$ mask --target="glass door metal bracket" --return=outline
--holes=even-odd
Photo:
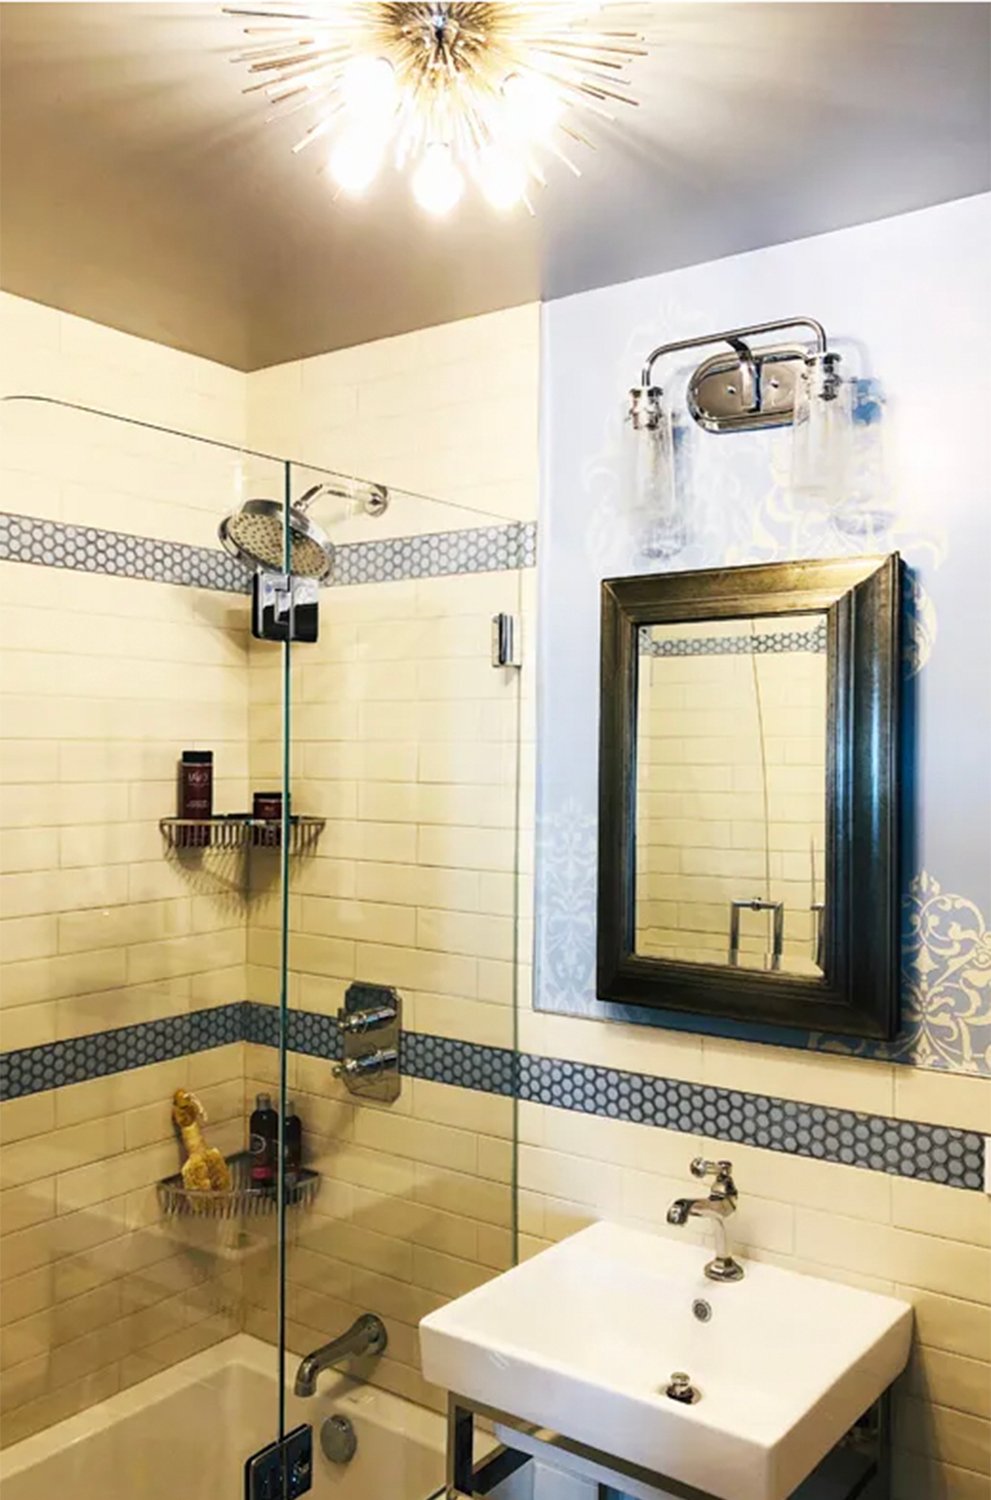
[[[289,1432],[282,1441],[273,1442],[246,1460],[244,1500],[296,1500],[311,1490],[313,1477],[313,1433],[310,1424],[304,1424]]]

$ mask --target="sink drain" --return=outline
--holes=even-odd
[[[712,1318],[712,1308],[710,1303],[704,1299],[697,1299],[693,1301],[692,1310],[694,1316],[699,1322],[707,1323]]]
[[[691,1383],[690,1375],[681,1371],[672,1373],[669,1383],[665,1389],[666,1396],[675,1401],[685,1404],[694,1404],[700,1400],[700,1393]]]

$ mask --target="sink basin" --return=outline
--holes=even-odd
[[[725,1500],[785,1500],[903,1369],[908,1357],[913,1310],[901,1300],[747,1261],[745,1278],[738,1283],[716,1284],[702,1275],[707,1252],[697,1245],[599,1222],[426,1317],[419,1326],[425,1378],[454,1393]],[[675,1371],[686,1372],[700,1397],[693,1405],[674,1401],[665,1392]],[[712,1312],[701,1322],[692,1307],[701,1298]]]

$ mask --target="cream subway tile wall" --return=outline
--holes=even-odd
[[[212,547],[219,517],[234,504],[249,476],[239,456],[173,436],[34,401],[0,402],[0,480],[4,511]],[[81,405],[239,445],[246,437],[246,375],[223,366],[0,292],[0,397],[38,396]],[[263,467],[258,479],[270,479],[274,466]]]
[[[406,1079],[400,1099],[389,1107],[357,1102],[331,1076],[329,1061],[294,1055],[290,1067],[292,1097],[305,1125],[306,1161],[325,1176],[316,1207],[297,1227],[289,1251],[290,1349],[300,1355],[337,1333],[362,1312],[374,1310],[385,1319],[390,1339],[388,1354],[368,1372],[375,1383],[441,1410],[445,1394],[426,1385],[420,1376],[416,1324],[425,1313],[512,1263],[512,1200],[508,1172],[498,1178],[491,1147],[510,1146],[513,1101],[469,1094],[458,1088]],[[274,1339],[274,1250],[245,1267],[245,1326],[249,1332]],[[256,1090],[273,1086],[275,1052],[263,1048],[257,1076],[251,1077],[252,1056],[249,1049],[246,1109]]]
[[[532,677],[532,570],[357,583],[322,593],[320,642],[295,652],[293,687],[294,807],[329,820],[315,851],[292,872],[289,1001],[303,1010],[334,1016],[352,979],[395,986],[402,994],[407,1029],[506,1049],[513,1046],[521,826],[531,837],[532,771],[522,781],[520,675],[490,664],[491,618],[498,610],[522,617],[524,678]],[[425,1313],[510,1265],[513,1257],[512,1100],[420,1078],[405,1078],[400,1099],[388,1107],[357,1101],[332,1079],[330,1060],[292,1054],[290,1089],[303,1121],[308,1159],[325,1177],[316,1209],[300,1226],[288,1260],[290,1347],[299,1354],[328,1339],[364,1310],[378,1311],[389,1327],[389,1351],[368,1373],[374,1382],[441,1410],[444,1397],[421,1379],[416,1324]],[[489,525],[503,518],[530,521],[536,514],[538,317],[533,307],[444,326],[248,376],[251,441],[457,503],[457,509],[396,493],[381,520],[330,526],[334,539],[401,537]],[[271,646],[252,644],[249,734],[252,784],[278,773],[281,725],[278,659]],[[249,909],[249,994],[270,1003],[277,998],[278,910],[256,898]],[[246,1328],[273,1339],[272,1256],[253,1263],[245,1278]],[[247,1109],[257,1089],[274,1085],[274,1051],[248,1047]]]
[[[316,857],[301,866],[291,906],[294,1004],[333,1013],[351,976],[397,983],[408,1002],[407,1024],[440,1036],[510,1046],[515,954],[510,924],[517,901],[528,917],[530,851],[519,847],[515,823],[532,828],[533,736],[532,575],[482,575],[351,587],[326,596],[321,646],[296,658],[296,804],[329,818]],[[418,1378],[415,1323],[424,1312],[508,1264],[512,1255],[512,1102],[416,1079],[393,1111],[352,1103],[330,1079],[328,1063],[294,1055],[289,1076],[306,1124],[308,1155],[327,1177],[316,1215],[302,1226],[290,1260],[290,1342],[299,1350],[334,1333],[353,1313],[373,1306],[390,1318],[391,1350],[377,1377],[396,1390],[439,1404]],[[319,360],[300,370],[301,385],[313,394],[313,431],[286,433],[282,447],[350,467],[523,519],[533,516],[536,454],[532,426],[489,399],[481,416],[485,382],[512,387],[535,414],[536,318],[524,311]],[[136,940],[128,1019],[167,1014],[190,1004],[177,943],[195,934],[160,925],[175,892],[145,820],[158,812],[166,771],[135,787],[122,823],[106,800],[73,799],[74,828],[59,841],[72,880],[55,906],[66,943],[88,942],[85,902],[122,904],[113,946],[92,948],[97,968],[128,934]],[[248,706],[251,786],[278,771],[281,718],[271,649],[252,647]],[[250,995],[273,1000],[277,912],[262,866],[248,917]],[[490,614],[523,605],[523,723],[512,683],[487,665]],[[143,629],[144,602],[118,640],[125,667],[138,640],[153,662],[212,665],[211,646]],[[124,1139],[135,1159],[128,1174],[164,1171],[159,1107],[147,1105],[124,1117]],[[247,1327],[272,1334],[272,1260],[262,1247],[243,1267]],[[131,714],[137,741],[172,724],[145,701],[130,707],[125,677],[113,678],[97,641],[94,685],[116,698],[113,715]],[[102,1157],[59,1173],[63,1208],[91,1212],[111,1174]],[[107,1025],[101,991],[55,1013],[60,1037]],[[80,619],[93,620],[92,580],[63,574],[51,586],[53,609],[71,600]],[[400,532],[447,529],[455,519],[441,507],[410,506],[388,518]],[[390,372],[416,366],[417,412],[404,426],[387,407],[398,395]],[[336,432],[325,414],[353,409],[340,387],[341,368],[375,430]],[[249,1046],[245,1110],[257,1086],[275,1082],[273,1053]],[[65,1122],[98,1107],[107,1082],[66,1089]],[[252,442],[279,447],[256,423],[252,389],[287,373],[271,372],[248,379]],[[99,877],[87,867],[86,838],[93,832],[106,842],[106,869]],[[43,1154],[60,1130],[22,1110],[19,1129],[39,1131]],[[40,883],[20,893],[25,918],[53,910],[42,894]],[[127,528],[120,511],[59,515]],[[124,932],[132,894],[147,898],[139,929]],[[162,695],[183,697],[186,672],[160,680]],[[17,933],[26,953],[48,941],[42,928]],[[114,579],[118,593],[160,596],[164,591]],[[214,998],[231,999],[233,972],[224,964]],[[188,903],[201,924],[213,893],[199,891]],[[86,775],[102,791],[105,762],[88,757]],[[121,1378],[136,1378],[146,1367],[124,1352]],[[57,655],[62,641],[53,616],[43,647]],[[93,731],[84,725],[78,739],[106,737],[110,714]],[[424,356],[438,359],[437,378],[421,379]],[[133,775],[114,741],[115,775]],[[167,1334],[157,1341],[163,1352],[187,1347]],[[35,827],[42,808],[24,808],[19,818]],[[236,702],[229,721],[236,734],[243,729]],[[164,529],[178,539],[199,539],[201,533]],[[44,1422],[51,1402],[25,1418]],[[95,1149],[84,1136],[65,1150]],[[9,1170],[29,1170],[15,1153]],[[120,1147],[118,1131],[99,1148]],[[460,491],[444,483],[456,469]],[[263,398],[265,420],[278,409]],[[29,630],[24,649],[40,649]],[[311,436],[329,445],[317,454]]]
[[[211,1117],[213,1141],[225,1150],[243,1145],[243,1046],[239,1043],[207,1053],[0,1104],[0,1373],[3,1442],[7,1445],[237,1330],[241,1320],[239,1275],[206,1247],[193,1256],[160,1216],[155,1183],[175,1169],[178,1161],[170,1114],[170,1092],[179,1085],[197,1089]],[[22,1109],[36,1100],[48,1109],[29,1121]]]
[[[237,862],[163,859],[157,819],[173,808],[176,751],[187,744],[215,749],[217,807],[246,807],[251,788],[277,785],[281,768],[279,681],[271,649],[248,646],[243,598],[73,569],[3,564],[3,977],[2,1048],[9,1052],[144,1024],[153,1029],[241,999],[276,1000],[279,909],[275,860],[256,859],[250,904],[242,900]],[[397,983],[408,1003],[407,1021],[445,1036],[511,1046],[517,861],[518,682],[488,665],[491,614],[520,611],[524,577],[516,570],[342,587],[325,594],[321,645],[296,655],[294,768],[296,804],[329,820],[317,854],[300,864],[291,900],[293,1002],[332,1015],[352,977]],[[15,1330],[4,1349],[4,1441],[12,1441],[242,1325],[271,1330],[275,1288],[266,1244],[233,1266],[169,1236],[159,1219],[153,1183],[177,1164],[167,1097],[180,1082],[200,1088],[220,1146],[237,1148],[256,1086],[274,1081],[271,1053],[252,1046],[246,1068],[238,1044],[136,1069],[125,1046],[112,1054],[134,1070],[52,1089],[62,1063],[39,1056],[16,1075],[42,1091],[4,1104],[5,1313]],[[294,1057],[310,1157],[328,1172],[317,1215],[303,1227],[291,1261],[293,1347],[336,1331],[348,1307],[379,1306],[396,1324],[382,1382],[438,1403],[418,1378],[415,1324],[422,1311],[511,1262],[511,1103],[420,1080],[407,1085],[400,1118],[338,1097],[327,1063]],[[447,493],[457,507],[395,496],[386,534],[404,536],[534,516],[536,500],[536,309],[528,309],[312,363],[299,372],[311,399],[294,410],[308,422],[280,444],[344,468],[357,467],[351,434],[330,419],[353,408],[339,378],[362,404],[372,476]],[[209,548],[219,516],[254,484],[271,493],[272,471],[165,436],[17,401],[4,407],[4,509],[30,516]],[[7,390],[30,390],[236,441],[271,445],[278,404],[252,394],[286,372],[232,378],[229,390],[213,368],[93,327],[5,298],[0,312],[12,339],[31,342],[37,357],[14,362]],[[437,368],[408,383],[417,403],[398,420],[390,379],[427,359]],[[146,1256],[162,1279],[137,1298],[129,1263]],[[341,524],[334,540],[355,540],[361,528]],[[42,537],[32,559],[49,562]]]
[[[253,447],[303,457],[307,461],[500,517],[532,521],[536,514],[539,306],[531,305],[442,325],[258,372],[247,377],[248,422]],[[438,508],[427,508],[421,530],[437,530]]]
[[[248,799],[247,615],[244,599],[230,592],[7,561],[0,563],[0,1043],[4,1053],[221,1007],[245,997],[246,919],[234,868],[203,859],[166,860],[157,820],[176,809],[176,766],[182,748],[211,748],[215,757],[215,806],[242,808]],[[155,1184],[180,1164],[169,1104],[176,1086],[197,1088],[209,1113],[213,1142],[230,1151],[243,1146],[243,1061],[241,1040],[229,1045],[38,1092],[0,1104],[0,1275],[2,1282],[0,1425],[7,1445],[240,1328],[239,1271],[207,1246],[190,1250],[160,1216]],[[215,545],[217,521],[236,493],[236,466],[206,447],[49,405],[0,402],[0,510],[203,546]],[[246,428],[244,375],[2,294],[0,301],[0,395],[41,393],[241,443]]]

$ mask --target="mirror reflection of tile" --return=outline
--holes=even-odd
[[[644,626],[640,631],[637,748],[636,952],[649,956],[815,975],[821,973],[817,950],[825,892],[826,629],[824,616],[809,614],[783,620],[750,618]]]

